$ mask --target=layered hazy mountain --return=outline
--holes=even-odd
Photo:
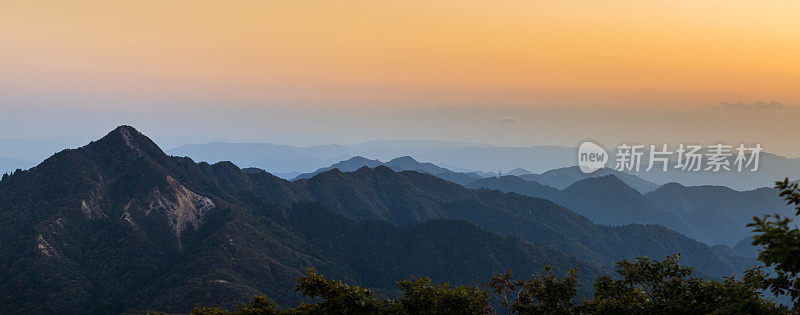
[[[374,160],[388,161],[400,156],[411,156],[421,161],[426,161],[459,173],[476,173],[484,177],[502,174],[520,176],[541,175],[538,179],[526,178],[558,188],[563,188],[575,182],[563,183],[547,181],[548,172],[560,172],[579,173],[570,169],[576,165],[577,150],[573,147],[545,146],[517,147],[505,147],[486,144],[425,140],[382,140],[349,145],[320,145],[305,147],[254,142],[244,143],[220,142],[181,145],[167,152],[172,155],[190,157],[197,161],[209,162],[230,161],[242,167],[254,167],[264,169],[283,178],[291,179],[301,174],[310,173],[338,162],[359,156]],[[643,157],[641,171],[627,173],[658,185],[675,182],[688,186],[709,185],[725,186],[738,190],[749,190],[764,187],[772,187],[774,181],[786,177],[800,180],[800,159],[783,157],[762,152],[758,172],[690,172],[674,169],[675,162],[671,161],[667,172],[662,172],[658,166],[646,173],[647,153]],[[11,139],[0,139],[0,147],[5,148],[0,153],[0,172],[9,172],[19,168],[24,169],[32,166],[57,151],[84,143],[85,139],[74,136],[39,140]],[[643,193],[655,189],[651,183],[640,186],[629,182],[621,172],[615,172],[616,176]],[[606,166],[615,167],[614,152],[609,152],[612,158]],[[177,138],[168,143],[180,143]],[[606,171],[600,176],[611,174]]]
[[[310,172],[356,156],[385,161],[401,156],[411,156],[421,161],[426,161],[457,172],[476,172],[485,176],[496,175],[499,171],[509,175],[530,176],[529,180],[538,181],[557,188],[564,188],[580,179],[614,174],[634,188],[643,193],[653,190],[659,185],[674,182],[689,186],[706,185],[726,186],[738,190],[749,190],[764,187],[772,187],[774,181],[786,177],[800,180],[800,159],[794,159],[761,152],[758,171],[695,172],[682,171],[675,168],[675,161],[670,162],[667,172],[662,171],[659,164],[649,172],[644,171],[647,167],[647,156],[643,157],[641,171],[626,173],[644,180],[639,183],[632,183],[624,173],[605,170],[595,175],[583,176],[575,166],[577,162],[577,149],[572,147],[544,146],[520,147],[505,147],[454,142],[432,141],[399,141],[377,141],[354,145],[326,145],[307,147],[297,147],[256,143],[213,143],[182,146],[169,151],[172,155],[188,156],[199,161],[213,162],[229,160],[239,165],[261,168],[274,173]],[[611,159],[606,166],[615,167],[614,152],[609,152]],[[576,176],[573,181],[559,182],[568,176]],[[556,175],[557,179],[550,181],[550,175]]]
[[[578,181],[563,189],[558,189],[532,181],[528,181],[516,176],[506,176],[499,178],[487,178],[476,181],[466,186],[472,188],[488,188],[551,200],[585,216],[596,223],[615,226],[631,224],[656,224],[667,227],[697,240],[708,242],[706,238],[690,224],[673,213],[661,209],[646,199],[643,195],[626,184],[613,174],[599,177],[591,177]]]
[[[521,174],[517,176],[501,176],[489,174],[465,173],[454,172],[430,163],[421,163],[408,156],[385,162],[358,157],[339,162],[311,173],[299,175],[296,179],[307,178],[329,170],[354,171],[362,167],[373,168],[380,165],[384,165],[396,171],[413,170],[433,175],[472,188],[489,188],[552,200],[586,216],[596,223],[611,225],[620,225],[636,223],[657,224],[671,228],[694,239],[713,245],[735,246],[744,238],[749,237],[750,232],[746,227],[754,215],[761,216],[775,211],[785,214],[791,212],[773,188],[763,188],[747,191],[737,191],[723,186],[684,186],[673,182],[661,186],[634,175],[605,168],[586,175],[576,167],[568,167],[551,170],[541,174],[533,174],[521,167],[505,174]]]
[[[752,236],[750,230],[744,226],[751,222],[753,217],[777,213],[783,216],[793,217],[796,211],[791,207],[787,206],[785,200],[779,196],[777,190],[770,188],[762,188],[746,191],[737,191],[727,187],[719,186],[686,186],[675,183],[668,183],[644,196],[662,209],[673,213],[683,218],[694,226],[713,243],[727,245],[733,247],[742,246],[741,241],[747,239],[744,243],[749,243]]]
[[[534,181],[549,186],[560,189],[565,188],[581,180],[597,177],[601,177],[613,175],[622,181],[627,185],[642,193],[652,191],[659,187],[658,184],[645,180],[637,176],[607,168],[603,168],[591,173],[587,174],[583,172],[576,166],[550,170],[541,174],[521,174],[516,176],[518,176],[528,181]],[[516,175],[510,173],[507,175]]]
[[[340,171],[351,172],[364,167],[372,168],[383,165],[390,168],[395,171],[403,171],[410,170],[430,174],[443,179],[464,185],[470,183],[483,177],[482,175],[474,172],[469,173],[463,172],[455,172],[431,163],[427,163],[419,162],[415,159],[409,156],[404,156],[392,159],[385,163],[378,160],[372,160],[358,156],[347,160],[336,163],[328,167],[321,168],[311,173],[300,174],[294,178],[299,179],[310,178],[318,174],[335,169]]]
[[[666,184],[643,195],[631,187],[629,183],[640,184],[642,180],[625,173],[627,182],[617,177],[621,174],[612,174],[599,177],[590,177],[574,183],[562,189],[558,189],[536,181],[526,180],[533,177],[529,175],[517,176],[504,176],[500,178],[485,178],[466,185],[472,188],[488,188],[551,200],[588,217],[596,223],[614,225],[637,223],[647,223],[663,225],[707,244],[744,248],[750,243],[751,231],[745,226],[751,222],[753,217],[776,213],[786,216],[794,216],[794,210],[786,204],[774,188],[762,188],[740,192],[724,186],[685,186],[675,183]],[[569,177],[555,177],[557,182],[569,182]]]
[[[428,275],[435,281],[462,284],[486,281],[491,274],[513,270],[518,275],[530,275],[548,263],[561,275],[573,266],[579,268],[585,280],[606,273],[617,260],[639,256],[660,257],[681,252],[685,263],[710,276],[719,277],[739,273],[754,261],[707,246],[670,229],[656,225],[603,226],[548,200],[489,190],[472,190],[429,174],[412,171],[397,172],[383,165],[346,172],[333,169],[302,180],[288,181],[257,169],[242,170],[231,162],[195,163],[191,158],[166,156],[152,141],[131,127],[121,126],[99,140],[80,148],[61,151],[30,170],[16,173],[0,181],[0,266],[0,312],[112,313],[146,309],[186,313],[195,303],[231,307],[259,293],[288,306],[302,300],[293,289],[294,281],[305,268],[313,266],[330,277],[392,292],[396,280],[409,275]]]
[[[651,171],[645,172],[643,167],[641,172],[633,173],[644,179],[657,183],[664,184],[674,182],[687,186],[703,186],[708,185],[723,186],[742,191],[766,187],[770,188],[774,186],[775,181],[787,178],[794,180],[800,179],[800,158],[788,158],[764,152],[760,154],[758,170],[754,172],[744,168],[740,173],[733,164],[730,171],[724,171],[716,172],[708,171],[692,172],[676,169],[674,161],[670,162],[667,172],[663,172],[658,163]]]
[[[552,169],[574,165],[577,151],[573,148],[550,146],[516,147],[500,147],[480,144],[440,141],[395,140],[393,141],[374,141],[351,145],[323,145],[307,147],[298,147],[259,143],[226,143],[220,142],[181,146],[168,151],[171,155],[188,156],[196,160],[209,162],[230,161],[242,166],[261,168],[271,172],[286,173],[295,171],[310,172],[356,156],[387,161],[400,156],[411,156],[422,161],[427,161],[458,172],[484,171],[496,174],[497,171],[510,170],[520,167],[533,172],[542,172]]]

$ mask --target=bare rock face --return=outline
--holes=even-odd
[[[106,216],[102,210],[97,202],[93,199],[87,200],[81,200],[81,210],[84,216],[89,220],[97,218],[101,218]]]
[[[60,256],[59,254],[51,244],[46,240],[42,234],[39,234],[37,238],[37,247],[44,256],[48,258],[57,258]]]
[[[172,177],[167,175],[168,188],[164,189],[155,188],[145,201],[132,200],[127,203],[120,218],[128,223],[135,228],[138,226],[131,212],[135,211],[146,216],[156,215],[162,213],[167,217],[169,225],[175,235],[180,247],[181,241],[181,234],[189,224],[195,229],[199,228],[206,214],[216,207],[212,200],[206,197],[199,195],[185,187]]]
[[[103,210],[100,205],[106,195],[105,193],[104,180],[100,175],[98,180],[91,183],[91,190],[87,199],[81,200],[80,209],[84,217],[90,220],[107,217],[106,213]]]

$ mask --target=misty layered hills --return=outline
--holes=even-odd
[[[275,173],[290,173],[298,171],[302,172],[319,168],[352,157],[343,146],[334,145],[303,148],[286,145],[281,145],[265,143],[240,143],[213,142],[204,144],[187,144],[167,151],[170,155],[181,156],[188,156],[197,161],[212,163],[223,161],[230,161],[237,165],[244,167],[255,167],[268,170]]]
[[[363,167],[373,168],[382,165],[390,168],[395,171],[401,171],[410,170],[433,175],[446,180],[461,184],[466,184],[483,177],[475,173],[468,173],[454,172],[431,163],[422,163],[409,156],[404,156],[393,159],[385,163],[378,160],[372,160],[359,156],[347,160],[336,163],[328,167],[318,169],[315,172],[298,175],[295,179],[305,179],[313,177],[318,174],[335,169],[345,172],[351,172]]]
[[[795,213],[794,209],[786,205],[785,200],[779,196],[777,190],[770,188],[762,188],[746,191],[737,191],[727,187],[717,186],[685,186],[675,183],[668,183],[645,195],[646,198],[664,210],[674,213],[689,222],[708,239],[713,243],[734,246],[741,240],[752,236],[749,229],[744,226],[751,222],[753,217],[777,213],[784,216],[792,217]]]
[[[590,178],[613,175],[621,180],[629,187],[633,188],[643,194],[655,190],[659,185],[641,178],[635,175],[617,171],[609,168],[603,168],[589,174],[584,173],[576,166],[571,166],[547,171],[541,174],[527,174],[517,175],[524,180],[536,182],[559,189],[563,189],[579,181]],[[516,175],[508,173],[508,175]]]
[[[548,199],[566,207],[582,215],[599,224],[616,226],[631,224],[656,224],[670,228],[694,239],[702,241],[706,241],[702,235],[692,226],[674,214],[660,209],[635,190],[614,175],[608,175],[600,177],[590,177],[579,181],[563,189],[558,189],[532,181],[527,181],[517,176],[506,176],[499,178],[487,178],[476,181],[466,186],[472,188],[480,188],[497,189],[504,192],[511,192],[533,197]]]
[[[296,303],[301,299],[292,287],[303,269],[314,266],[327,275],[371,287],[393,290],[396,280],[411,274],[431,276],[434,280],[461,283],[484,281],[493,274],[511,269],[527,275],[550,263],[563,275],[569,267],[580,267],[590,279],[607,271],[553,249],[489,232],[465,221],[441,219],[396,226],[386,221],[358,221],[340,215],[318,203],[290,202],[314,191],[310,186],[280,188],[287,183],[265,172],[245,172],[231,163],[197,164],[190,159],[166,156],[154,143],[131,127],[121,126],[102,139],[78,149],[61,151],[33,168],[0,181],[0,265],[5,266],[0,272],[0,313],[109,313],[148,309],[184,313],[196,303],[229,307],[246,301],[254,294],[264,294],[281,303]],[[347,188],[355,183],[341,182],[334,185]],[[370,200],[370,195],[357,200]]]
[[[694,172],[682,171],[674,167],[675,161],[671,162],[668,171],[663,173],[661,169],[654,169],[649,172],[637,172],[636,176],[658,183],[665,183],[676,182],[686,186],[704,186],[708,185],[723,186],[742,191],[774,186],[775,181],[783,179],[787,177],[793,180],[800,179],[800,158],[789,158],[761,151],[758,171],[752,172],[748,169],[744,169],[740,172],[731,164],[731,171],[710,172],[712,171]]]
[[[359,156],[357,156],[347,160],[341,161],[334,164],[328,167],[320,168],[315,171],[310,173],[306,173],[298,175],[295,179],[309,178],[314,176],[320,173],[334,169],[346,172],[351,172],[356,170],[362,167],[368,167],[370,168],[385,164],[377,159],[373,160],[369,159]]]
[[[517,176],[533,174],[533,173],[523,168],[518,167],[514,169],[513,169],[510,171],[506,172],[506,175],[510,175]]]
[[[263,171],[253,190],[263,192],[266,199],[274,199],[274,191],[293,191],[297,200],[309,198],[335,210],[339,213],[358,220],[386,220],[398,224],[441,218],[457,219],[473,222],[479,226],[502,235],[517,236],[524,240],[556,249],[568,254],[602,266],[610,266],[618,260],[641,255],[660,257],[673,253],[682,252],[686,263],[698,267],[701,272],[717,276],[738,272],[739,268],[754,262],[724,255],[699,242],[667,228],[655,225],[633,225],[614,227],[594,224],[586,218],[548,200],[503,193],[496,190],[473,190],[428,174],[411,171],[395,172],[383,165],[372,169],[364,167],[354,172],[328,171],[311,178],[292,182],[281,180]]]
[[[505,176],[501,178],[485,178],[466,185],[472,188],[488,188],[551,200],[583,215],[600,224],[617,225],[635,223],[646,223],[663,225],[690,237],[712,245],[721,244],[734,247],[743,239],[752,236],[746,225],[752,221],[752,217],[776,213],[786,216],[794,216],[794,210],[787,206],[776,190],[771,188],[762,188],[746,191],[737,191],[723,186],[685,186],[675,183],[669,183],[643,195],[635,191],[614,175],[607,175],[603,177],[592,177],[577,182],[563,189],[558,189],[532,181],[528,181],[516,176]]]
[[[752,237],[746,237],[741,240],[735,245],[731,249],[741,256],[754,258],[758,257],[760,248],[756,246],[752,245],[753,239]]]
[[[556,146],[502,147],[471,143],[439,141],[399,140],[372,141],[353,145],[321,145],[306,147],[299,147],[261,143],[232,143],[218,142],[184,145],[167,151],[170,155],[189,156],[195,160],[212,163],[220,161],[231,161],[243,167],[254,167],[264,169],[273,173],[310,172],[349,158],[359,156],[386,161],[401,156],[412,156],[419,160],[431,162],[457,172],[488,171],[495,173],[499,170],[510,169],[521,167],[534,172],[542,172],[552,169],[574,165],[576,149]]]
[[[258,167],[274,173],[309,172],[355,156],[360,156],[384,161],[400,156],[408,155],[422,161],[427,161],[457,172],[471,173],[475,172],[493,176],[500,170],[511,170],[520,168],[519,173],[506,173],[562,189],[582,179],[613,174],[641,193],[652,191],[660,185],[675,182],[688,186],[711,185],[727,186],[737,190],[748,190],[773,186],[774,181],[787,177],[794,180],[800,179],[800,159],[784,157],[762,152],[758,171],[691,172],[674,169],[675,161],[671,161],[667,172],[662,172],[659,166],[648,172],[643,171],[629,174],[606,169],[587,175],[580,172],[576,166],[576,148],[554,146],[506,147],[442,141],[377,141],[354,145],[334,145],[314,146],[305,148],[253,143],[215,143],[182,146],[169,151],[173,155],[188,156],[199,161],[213,162],[229,160],[243,167]],[[645,155],[641,164],[646,168],[647,160]],[[613,166],[613,152],[609,152],[612,158],[608,165]]]

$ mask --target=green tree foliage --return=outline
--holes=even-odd
[[[296,289],[302,291],[304,295],[314,299],[322,299],[320,303],[308,304],[304,303],[295,310],[308,314],[380,314],[395,307],[393,302],[385,300],[381,301],[372,296],[372,292],[368,289],[342,283],[341,281],[335,281],[326,279],[312,268],[307,270],[304,276],[298,279]]]
[[[463,286],[453,287],[447,284],[435,284],[428,277],[406,279],[398,282],[398,287],[404,294],[397,300],[375,298],[370,290],[327,279],[311,268],[298,280],[297,289],[316,303],[304,303],[293,309],[280,309],[264,296],[259,296],[230,313],[218,308],[195,308],[192,313],[200,315],[237,314],[243,315],[250,314],[491,314],[496,312],[488,301],[490,293],[509,314],[754,314],[786,314],[788,309],[762,297],[760,290],[766,285],[766,277],[760,268],[749,269],[741,279],[729,277],[722,282],[693,276],[693,269],[679,264],[680,255],[674,255],[659,261],[645,258],[617,262],[617,277],[603,276],[596,279],[594,284],[595,294],[592,299],[579,301],[576,296],[578,284],[577,270],[573,269],[564,277],[557,276],[546,266],[542,273],[527,280],[514,280],[511,272],[495,275],[482,287]]]
[[[405,279],[399,282],[397,287],[405,293],[399,300],[381,299],[374,297],[371,290],[328,279],[317,273],[312,267],[298,280],[296,288],[316,303],[304,303],[295,308],[281,309],[274,303],[264,296],[256,296],[248,303],[238,307],[236,311],[230,312],[220,308],[196,307],[191,311],[194,315],[221,315],[225,314],[244,315],[267,314],[411,314],[485,314],[491,311],[486,292],[477,287],[467,286],[451,286],[447,284],[434,284],[428,277]]]
[[[529,280],[514,280],[511,272],[493,276],[485,286],[508,313],[533,314],[566,314],[573,313],[577,310],[576,297],[578,284],[577,279],[577,269],[571,269],[566,277],[560,278],[553,273],[550,266],[545,266],[541,275],[535,275]]]
[[[230,312],[220,308],[202,307],[196,307],[192,312],[192,314],[201,315],[223,315],[227,314],[244,315],[263,315],[280,314],[283,312],[278,308],[277,304],[271,301],[265,296],[262,295],[253,297],[251,301],[238,307],[236,311]]]
[[[759,289],[763,288],[765,276],[760,268],[754,268],[747,271],[744,277],[740,280],[732,276],[720,282],[693,276],[693,269],[679,264],[680,255],[673,255],[661,261],[651,260],[647,258],[639,258],[635,260],[624,260],[617,263],[618,280],[608,276],[599,277],[595,282],[595,297],[582,305],[585,311],[595,314],[642,314],[646,313],[667,314],[677,313],[706,314],[756,314],[785,312],[785,309],[762,297]]]
[[[484,314],[490,312],[489,302],[487,293],[478,287],[466,286],[462,286],[452,287],[448,284],[434,284],[429,277],[418,278],[413,276],[410,280],[406,279],[399,282],[398,287],[404,291],[404,296],[400,298],[401,309],[403,313],[412,314]]]
[[[793,299],[795,308],[800,306],[800,262],[800,230],[791,223],[793,219],[775,214],[762,217],[753,217],[754,222],[747,225],[754,228],[756,235],[752,244],[756,246],[762,246],[758,259],[768,267],[773,267],[776,276],[766,279],[766,285],[775,294],[787,294]],[[783,181],[776,182],[776,188],[781,190],[780,195],[786,200],[788,204],[796,207],[796,215],[800,215],[800,190],[797,182],[791,183],[788,178]]]

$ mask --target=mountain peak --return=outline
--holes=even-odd
[[[632,188],[623,182],[620,178],[613,174],[595,177],[590,177],[576,182],[563,190],[574,190],[597,189],[601,189],[607,191],[615,190],[618,191],[631,191],[638,193]]]
[[[406,156],[398,157],[393,159],[388,163],[417,163],[419,162],[412,157],[407,155]]]
[[[110,149],[117,151],[122,148],[126,148],[134,151],[140,155],[147,155],[156,156],[165,155],[161,149],[149,138],[131,126],[127,125],[121,125],[116,128],[99,140],[92,143],[86,147]]]
[[[111,133],[121,132],[134,133],[138,133],[138,130],[137,130],[133,127],[129,125],[120,125],[110,132]]]
[[[364,165],[372,167],[382,163],[378,159],[373,160],[369,159],[362,156],[354,156],[354,157],[338,162],[330,167],[339,167],[345,165],[351,166],[350,167],[346,167],[347,171],[350,171],[349,168],[353,168],[353,170],[360,168],[360,166]]]
[[[516,176],[529,174],[533,174],[533,173],[526,169],[519,167],[516,168],[506,173],[508,175],[512,175]]]

